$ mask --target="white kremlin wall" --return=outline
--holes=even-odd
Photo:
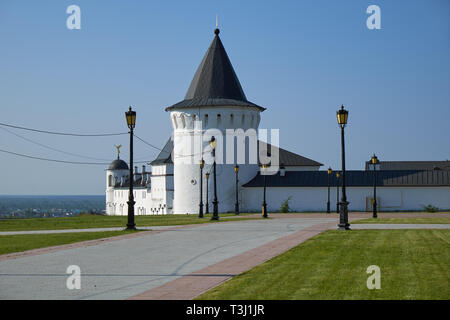
[[[377,187],[377,200],[380,207],[380,211],[395,211],[418,210],[424,210],[424,206],[432,205],[442,210],[450,210],[450,187],[428,187]],[[305,211],[326,211],[327,195],[327,187],[271,187],[266,189],[266,199],[268,210],[274,212],[279,211],[283,202],[290,197],[289,206],[291,210],[300,212]],[[347,187],[346,190],[350,211],[362,211],[371,210],[371,202],[370,200],[373,196],[373,187]],[[261,210],[263,194],[263,188],[259,187],[247,187],[241,192],[242,196],[242,212],[246,211],[253,212]],[[330,187],[330,196],[331,212],[336,211],[336,187]],[[341,188],[339,191],[339,198],[342,194]]]

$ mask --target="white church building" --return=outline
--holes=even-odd
[[[165,109],[169,114],[173,129],[173,133],[157,157],[150,164],[150,169],[134,167],[133,176],[129,179],[129,165],[119,157],[111,163],[106,172],[106,215],[128,215],[127,205],[130,180],[134,184],[135,215],[168,214],[198,214],[201,199],[204,205],[203,212],[212,212],[213,194],[213,160],[216,160],[217,193],[219,212],[234,212],[236,200],[236,185],[235,164],[239,165],[237,189],[240,212],[261,212],[265,176],[260,171],[260,164],[270,162],[271,173],[266,176],[266,200],[269,212],[280,211],[281,205],[287,200],[291,211],[325,211],[328,198],[328,180],[330,184],[331,210],[336,211],[340,185],[334,173],[329,177],[326,170],[319,170],[323,164],[278,147],[276,143],[269,144],[249,138],[243,140],[244,158],[239,158],[238,145],[234,146],[235,136],[229,136],[227,132],[258,132],[261,115],[265,108],[247,100],[243,90],[221,41],[217,28],[214,38],[199,66],[188,89],[185,99]],[[380,170],[376,172],[377,178],[377,199],[380,211],[423,210],[424,206],[431,205],[440,209],[450,209],[450,161],[430,161],[426,162],[383,162]],[[367,169],[346,171],[346,185],[350,211],[371,211],[373,188],[373,172]],[[213,135],[217,140],[216,157],[212,157],[209,142]],[[202,158],[205,162],[201,177],[199,164]],[[258,151],[252,162],[252,150]],[[200,185],[202,185],[202,194],[200,199]]]

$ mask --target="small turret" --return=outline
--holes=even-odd
[[[116,199],[114,197],[114,189],[118,184],[122,185],[125,178],[129,172],[129,168],[128,164],[124,161],[120,159],[120,149],[121,145],[116,146],[118,152],[117,159],[111,162],[106,172],[106,214],[115,214],[115,208],[114,204],[116,203]]]

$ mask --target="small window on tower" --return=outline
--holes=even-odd
[[[218,127],[221,123],[221,115],[219,114],[217,114],[217,121]]]
[[[230,116],[230,122],[232,126],[234,122],[234,117],[232,113]]]
[[[208,123],[208,114],[205,114],[204,119],[204,123],[205,121],[204,126],[207,127]]]

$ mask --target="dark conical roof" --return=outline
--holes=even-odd
[[[216,29],[214,38],[198,68],[187,92],[184,100],[172,106],[166,108],[166,111],[175,108],[205,106],[217,106],[221,105],[242,106],[256,107],[263,110],[265,109],[247,100],[243,90],[219,36],[219,29]]]

